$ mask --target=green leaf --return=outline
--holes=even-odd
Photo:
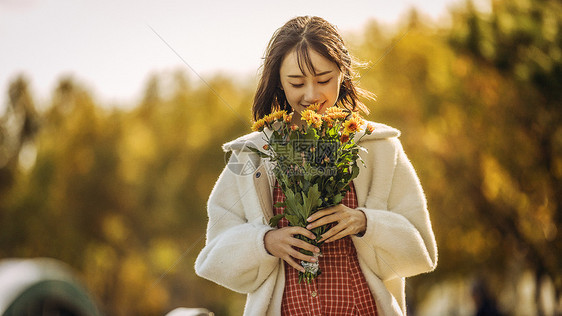
[[[320,198],[321,194],[318,189],[318,185],[317,183],[312,186],[309,189],[307,193],[301,192],[301,193],[303,197],[303,218],[307,218],[312,214],[312,210],[316,209],[320,206],[322,202]]]
[[[340,193],[339,193],[335,195],[334,196],[332,200],[334,204],[335,205],[340,204],[343,199],[343,195]]]
[[[297,199],[297,198],[294,193],[291,189],[287,188],[285,192],[284,192],[286,196],[285,203],[286,206],[285,213],[291,215],[295,215],[302,214],[302,204]],[[289,220],[288,216],[287,219]]]
[[[285,215],[283,214],[279,214],[274,216],[270,219],[269,224],[272,227],[276,227],[281,219],[285,217]]]
[[[302,220],[296,215],[285,214],[285,218],[288,220],[291,225],[291,226],[304,227],[304,224]]]
[[[284,207],[286,206],[285,202],[278,202],[274,204],[274,207]]]
[[[309,140],[313,140],[318,139],[318,137],[316,129],[312,126],[308,126],[307,131],[306,129],[306,134],[304,135],[304,139]]]
[[[355,179],[358,176],[359,172],[359,168],[355,163],[352,167],[352,174],[351,179]]]

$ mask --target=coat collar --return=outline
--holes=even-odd
[[[222,145],[222,149],[226,152],[233,151],[250,151],[249,147],[256,148],[261,151],[264,151],[263,147],[266,143],[266,139],[263,132],[252,132]],[[394,128],[384,124],[367,121],[365,122],[374,125],[374,130],[372,134],[368,135],[365,135],[365,125],[362,126],[360,132],[356,133],[354,138],[357,142],[360,138],[359,144],[369,141],[391,138],[400,136],[400,131]],[[266,128],[264,131],[268,137],[271,135],[272,131]]]

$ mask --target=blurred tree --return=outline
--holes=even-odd
[[[557,299],[561,293],[562,247],[561,228],[562,128],[561,44],[562,5],[555,1],[493,1],[492,13],[480,13],[470,2],[453,12],[453,26],[439,29],[426,25],[414,11],[409,21],[393,35],[381,32],[376,24],[365,32],[364,44],[358,49],[361,59],[376,60],[387,52],[383,49],[398,43],[384,59],[362,75],[361,84],[378,94],[378,105],[373,107],[373,117],[403,129],[402,139],[419,173],[428,196],[440,252],[440,263],[436,273],[415,278],[411,284],[416,288],[416,282],[429,284],[447,278],[470,275],[492,275],[496,291],[503,290],[526,269],[532,269],[536,275],[537,314],[542,314],[539,289],[545,275],[554,281]],[[502,306],[512,313],[517,305]],[[416,292],[408,298],[415,300]],[[422,293],[428,286],[421,286]]]
[[[81,271],[86,283],[99,300],[105,312],[112,315],[160,315],[177,306],[205,306],[222,314],[238,314],[238,307],[243,305],[243,297],[198,278],[191,265],[203,244],[206,221],[205,203],[215,178],[224,165],[224,156],[219,146],[230,137],[245,133],[250,124],[240,124],[240,117],[249,117],[250,90],[236,87],[230,80],[220,76],[208,80],[213,90],[203,85],[192,85],[184,74],[178,71],[173,77],[174,87],[168,98],[162,96],[160,78],[155,75],[148,79],[145,96],[136,108],[130,111],[116,109],[106,110],[96,104],[89,94],[72,77],[62,78],[54,92],[51,104],[43,114],[36,114],[24,79],[17,79],[10,87],[10,107],[1,126],[15,141],[3,135],[3,141],[12,141],[10,149],[4,142],[2,149],[10,163],[3,167],[11,177],[10,181],[3,181],[3,190],[11,194],[0,194],[0,257],[28,257],[45,256],[60,259]],[[22,144],[33,136],[37,116],[42,118],[42,127],[36,138],[37,160],[28,170],[17,171],[18,153]],[[221,104],[217,94],[229,104]]]
[[[20,75],[11,83],[8,89],[8,100],[5,113],[0,119],[0,197],[13,183],[13,178],[17,168],[21,150],[26,145],[33,146],[32,141],[37,132],[39,124],[38,117],[32,98],[29,91],[27,81],[23,75]]]
[[[558,230],[562,225],[562,27],[562,4],[558,1],[494,1],[491,15],[479,14],[469,3],[465,12],[458,13],[449,38],[455,51],[472,59],[475,67],[483,69],[493,81],[487,83],[481,75],[471,76],[482,81],[475,83],[473,92],[481,98],[478,104],[483,109],[478,118],[480,129],[485,128],[489,136],[478,141],[484,152],[480,162],[481,174],[479,179],[473,179],[473,195],[482,219],[513,241],[515,246],[526,253],[525,259],[536,272],[537,289],[545,273],[554,280],[558,298],[562,293],[562,258],[557,254],[562,253],[562,239]]]
[[[245,297],[195,276],[192,265],[205,239],[207,197],[226,160],[219,145],[249,131],[251,103],[255,82],[237,80],[218,74],[204,83],[178,70],[172,74],[153,74],[147,79],[144,96],[132,110],[102,108],[74,78],[61,79],[46,110],[37,114],[25,78],[16,78],[9,87],[7,109],[0,123],[0,257],[55,257],[78,269],[108,315],[160,315],[178,306],[205,307],[219,314],[241,314]],[[420,176],[427,195],[440,252],[439,269],[434,273],[414,278],[408,282],[409,304],[414,309],[430,286],[444,279],[477,275],[492,276],[491,290],[502,289],[525,269],[534,269],[537,281],[549,275],[560,294],[562,202],[561,46],[562,8],[558,1],[494,1],[491,13],[480,13],[470,2],[452,12],[452,24],[440,28],[427,24],[425,18],[413,10],[405,23],[391,28],[373,22],[366,27],[360,40],[349,43],[355,56],[372,62],[360,71],[360,85],[378,94],[378,103],[369,102],[371,119],[395,126],[403,131],[402,141]],[[24,164],[28,143],[37,157]]]

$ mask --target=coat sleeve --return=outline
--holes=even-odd
[[[279,259],[267,253],[264,246],[264,234],[272,228],[262,223],[249,222],[246,216],[243,200],[252,194],[253,186],[242,186],[243,181],[252,181],[251,176],[238,175],[227,167],[222,172],[211,193],[207,207],[209,218],[207,228],[207,235],[206,244],[198,256],[195,263],[195,270],[198,275],[230,289],[242,293],[249,293],[255,291],[267,278],[278,264]],[[250,179],[242,179],[242,177],[250,177]]]
[[[395,154],[392,165],[374,166],[373,178],[383,174],[390,178],[390,186],[386,203],[372,203],[380,205],[386,204],[386,208],[382,209],[360,208],[365,214],[367,219],[367,228],[365,234],[361,237],[353,237],[358,254],[376,274],[384,281],[392,279],[408,277],[433,270],[437,263],[437,248],[429,217],[426,200],[418,178],[398,139],[394,138],[389,142]],[[375,195],[374,190],[381,190],[376,187],[371,187],[368,195]],[[381,167],[387,169],[381,171]]]

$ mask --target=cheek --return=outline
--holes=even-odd
[[[340,91],[341,83],[337,81],[328,87],[327,95],[328,94],[330,99],[337,99],[338,96]]]
[[[298,101],[299,97],[299,91],[296,89],[292,87],[288,87],[288,88],[284,90],[285,96],[288,102],[291,103]]]
[[[287,101],[293,110],[295,110],[295,105],[298,105],[300,100],[300,98],[298,93],[299,92],[294,90],[297,90],[291,87],[290,87],[288,88],[283,90]]]

